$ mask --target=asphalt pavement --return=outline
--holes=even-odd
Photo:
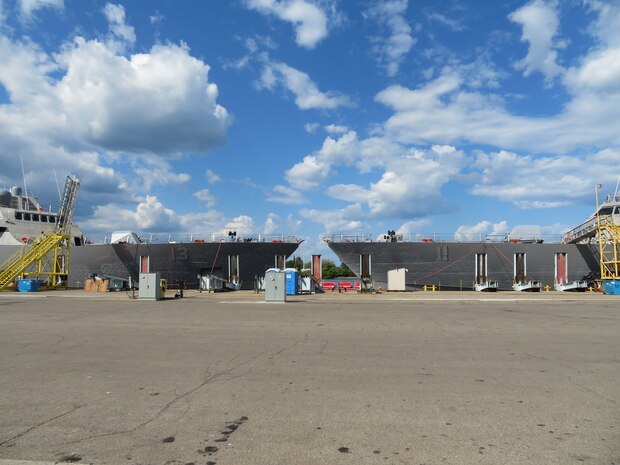
[[[155,302],[135,300],[123,293],[92,294],[72,291],[51,293],[0,293],[0,465],[25,465],[37,463],[221,465],[418,464],[620,464],[620,295],[543,293],[539,294],[411,293],[364,295],[335,293],[293,297],[285,304],[265,304],[263,295],[251,293],[204,294],[188,291],[186,298]]]

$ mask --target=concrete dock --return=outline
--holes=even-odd
[[[287,304],[265,304],[263,295],[249,292],[204,295],[189,290],[184,299],[153,301],[132,300],[124,293],[87,294],[81,291],[0,294],[0,465],[23,465],[48,463],[224,465],[409,464],[585,464],[620,465],[620,297],[597,294],[424,292],[365,295],[331,293],[290,298]]]

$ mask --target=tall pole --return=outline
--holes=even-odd
[[[599,250],[600,272],[601,280],[604,279],[604,275],[605,275],[604,271],[605,269],[603,247],[603,240],[600,222],[599,206],[598,193],[599,190],[602,186],[602,184],[596,184],[595,187],[596,214],[597,218],[597,230],[599,245]]]
[[[596,210],[597,220],[597,225],[600,231],[600,220],[599,207],[598,192],[601,187],[602,189],[602,184],[596,184],[595,187]]]
[[[20,152],[20,157],[22,172],[24,186],[25,196],[27,200],[28,198],[28,192],[24,167],[22,154]],[[29,209],[28,207],[28,203],[27,201],[25,208],[24,206],[21,207],[25,209]]]

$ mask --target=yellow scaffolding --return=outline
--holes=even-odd
[[[609,219],[601,219],[598,228],[598,235],[600,255],[601,280],[618,280],[620,277],[620,256],[619,252],[620,240],[620,225],[616,225]]]
[[[42,234],[28,244],[22,247],[0,265],[0,290],[10,290],[17,280],[26,278],[40,280],[49,288],[66,288],[68,280],[69,246],[70,237],[65,234],[61,234],[49,231]]]

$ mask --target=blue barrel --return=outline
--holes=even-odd
[[[285,274],[286,282],[286,295],[297,295],[299,288],[299,274],[296,269],[288,268],[284,270]]]

